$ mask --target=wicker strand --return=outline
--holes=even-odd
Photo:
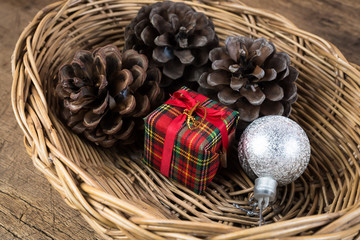
[[[258,227],[258,216],[246,214],[252,210],[250,204],[254,185],[238,166],[220,172],[204,194],[198,195],[143,165],[136,149],[103,149],[73,134],[57,117],[58,107],[54,92],[59,66],[70,60],[78,49],[92,49],[112,43],[122,48],[124,41],[124,29],[142,6],[156,2],[155,0],[69,0],[54,3],[39,11],[20,36],[12,57],[13,83],[11,93],[11,101],[16,119],[24,134],[24,144],[36,167],[41,171],[70,207],[76,208],[95,230],[105,239],[261,239],[265,238],[288,239],[334,239],[359,237],[360,227],[360,186],[359,181],[360,131],[360,67],[347,61],[337,48],[322,38],[297,28],[293,23],[278,14],[249,7],[236,0],[221,1],[201,0],[183,1],[197,10],[203,12],[212,19],[221,43],[229,35],[244,35],[256,38],[263,37],[274,42],[279,51],[286,51],[290,56],[292,63],[300,72],[297,84],[299,97],[290,116],[306,130],[311,142],[312,152],[310,165],[301,178],[287,186],[280,188],[278,200],[263,212],[266,225]]]

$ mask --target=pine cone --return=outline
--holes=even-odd
[[[298,71],[294,68],[290,66],[290,58],[286,53],[278,52],[272,42],[269,42],[262,38],[256,40],[246,37],[228,37],[225,42],[225,47],[219,47],[212,50],[209,54],[210,61],[212,62],[212,71],[205,73],[200,77],[199,82],[200,86],[198,90],[202,94],[207,95],[236,110],[239,111],[239,115],[241,128],[245,128],[250,122],[261,116],[270,115],[278,115],[289,116],[291,109],[291,104],[295,102],[297,98],[297,89],[295,82],[298,76]]]
[[[133,143],[136,130],[143,128],[143,122],[141,118],[150,112],[150,110],[160,104],[164,95],[159,86],[160,76],[161,72],[155,68],[148,69],[148,61],[146,56],[138,53],[134,50],[125,51],[122,56],[116,46],[109,45],[98,49],[92,53],[88,51],[80,51],[76,53],[71,63],[62,66],[59,71],[56,92],[59,97],[62,112],[62,116],[67,125],[75,132],[83,135],[89,140],[105,147],[111,147],[117,142],[122,144]]]
[[[193,8],[183,3],[177,3],[166,1],[142,7],[137,15],[127,27],[125,31],[125,49],[134,49],[147,56],[150,62],[150,65],[154,64],[161,69],[163,74],[160,86],[167,88],[169,92],[181,85],[187,82],[196,81],[201,75],[205,71],[204,67],[208,62],[208,54],[211,49],[218,46],[218,38],[214,30],[214,26],[211,20],[206,17],[203,13],[196,12]]]

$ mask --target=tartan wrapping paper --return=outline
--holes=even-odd
[[[196,193],[200,194],[213,179],[219,167],[221,154],[222,144],[220,130],[206,120],[197,128],[191,131],[187,126],[186,121],[182,124],[181,128],[177,133],[173,147],[169,175],[175,181],[184,185]],[[166,102],[148,115],[145,119],[145,152],[143,160],[146,165],[156,170],[160,171],[164,142],[167,128],[171,126],[171,122],[178,116],[183,113],[184,108],[169,105]],[[224,113],[223,121],[229,133],[231,132],[235,124],[238,113],[219,103],[207,98],[200,106],[226,112]],[[191,97],[196,97],[197,93],[185,87],[181,87],[189,93]],[[200,116],[196,116],[196,120],[199,120]]]

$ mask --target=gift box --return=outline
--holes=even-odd
[[[228,143],[228,135],[233,131],[238,113],[223,105],[191,90],[184,87],[172,95],[170,99],[151,113],[145,119],[145,152],[143,160],[145,164],[156,170],[160,171],[164,175],[187,187],[197,193],[201,193],[212,180],[218,170],[221,161],[226,155],[226,151]]]

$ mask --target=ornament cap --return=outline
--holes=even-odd
[[[272,177],[267,176],[265,177],[260,177],[255,180],[254,195],[255,199],[258,201],[259,207],[264,208],[266,208],[270,202],[274,201],[276,196],[277,181],[272,178]]]

